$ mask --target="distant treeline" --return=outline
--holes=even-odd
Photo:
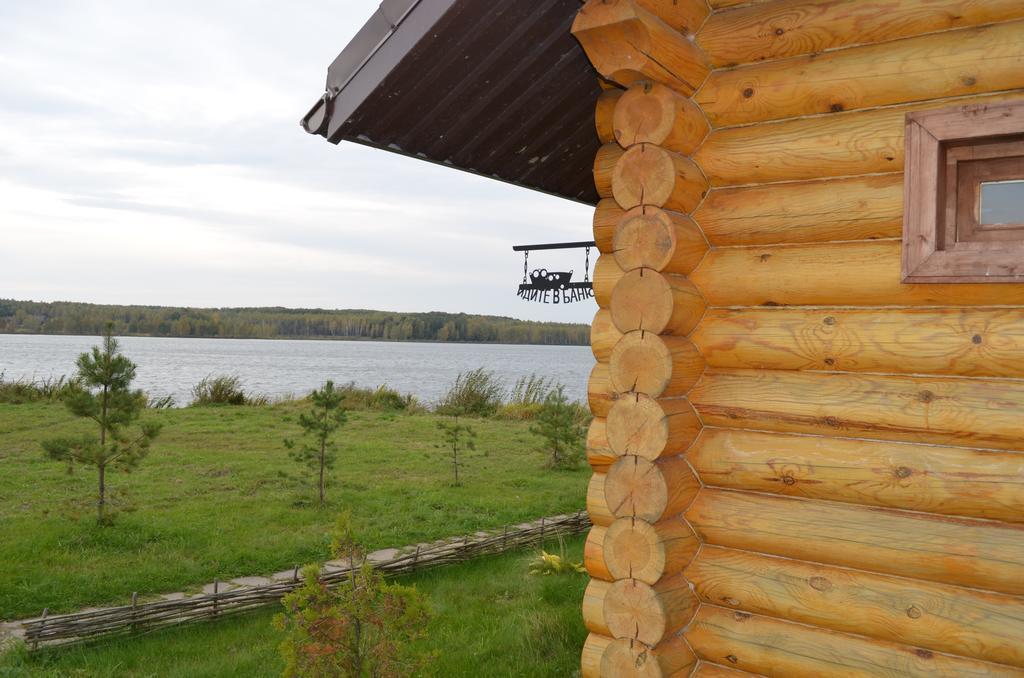
[[[532,322],[503,317],[441,313],[398,313],[364,310],[289,309],[280,307],[207,309],[146,306],[121,306],[63,302],[51,303],[0,299],[0,333],[99,335],[108,322],[114,322],[114,334],[169,337],[244,338],[305,338],[497,343],[560,345],[585,345],[589,343],[589,326],[581,324]]]

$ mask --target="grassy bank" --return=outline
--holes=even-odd
[[[45,459],[38,441],[85,430],[89,424],[72,418],[61,404],[0,405],[0,619],[37,615],[45,606],[55,613],[93,605],[124,602],[133,590],[145,595],[184,589],[219,578],[268,573],[323,558],[330,526],[338,510],[350,507],[361,539],[372,548],[400,545],[519,522],[547,514],[573,511],[583,507],[588,469],[566,472],[546,470],[526,421],[472,420],[478,434],[476,450],[462,454],[461,487],[452,487],[449,457],[439,446],[438,415],[353,412],[338,439],[342,448],[328,488],[328,508],[315,507],[315,490],[309,470],[289,460],[281,439],[298,435],[296,403],[285,403],[269,407],[193,408],[147,411],[143,416],[165,425],[148,458],[131,475],[115,472],[108,478],[121,512],[114,526],[100,529],[94,522],[95,471],[81,468],[71,475],[58,463]]]
[[[433,617],[424,647],[439,653],[427,676],[578,676],[578,655],[586,634],[578,615],[586,580],[583,576],[536,577],[527,575],[528,552],[483,559],[403,579],[416,586],[428,596]],[[275,649],[281,637],[271,627],[272,610],[201,626],[158,633],[129,641],[109,642],[89,647],[44,653],[31,658],[9,657],[6,668],[12,675],[108,677],[278,676],[283,666]],[[582,559],[582,539],[567,543],[569,555],[576,560]],[[0,675],[4,675],[4,662],[0,659]]]

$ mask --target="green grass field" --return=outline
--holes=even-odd
[[[43,439],[86,429],[87,423],[72,418],[61,404],[0,405],[0,619],[37,615],[46,607],[54,614],[87,606],[125,602],[134,590],[142,596],[185,589],[220,578],[269,573],[325,558],[330,528],[339,509],[350,508],[361,539],[371,548],[399,546],[581,509],[590,472],[586,465],[571,473],[546,470],[528,423],[476,419],[477,450],[464,455],[461,487],[451,487],[451,467],[436,426],[438,416],[355,412],[340,434],[341,452],[328,489],[329,507],[317,509],[311,471],[289,460],[281,439],[298,435],[296,403],[254,408],[192,408],[148,411],[144,414],[165,424],[150,456],[132,474],[114,473],[107,478],[121,512],[112,528],[95,525],[95,470],[81,467],[70,476],[62,465],[45,458],[39,443]]]
[[[544,577],[527,575],[527,563],[535,554],[522,552],[482,559],[405,578],[401,581],[415,585],[428,596],[433,616],[423,647],[440,655],[426,675],[447,677],[482,676],[497,678],[506,676],[559,677],[578,675],[578,658],[586,633],[580,618],[580,606],[587,579],[583,575]],[[267,611],[187,628],[163,631],[135,639],[110,641],[86,647],[44,652],[29,658],[22,655],[0,658],[0,676],[81,677],[136,677],[279,676],[283,665],[276,650],[281,636],[270,625],[275,608]],[[577,561],[582,559],[583,538],[576,538],[566,544],[568,556]]]

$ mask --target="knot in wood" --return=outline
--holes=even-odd
[[[823,321],[825,325],[830,326],[834,326],[837,322],[835,318],[831,316],[827,316]]]
[[[783,484],[790,486],[794,485],[797,481],[790,475],[786,474],[781,477]]]
[[[895,475],[897,478],[904,479],[909,477],[913,474],[912,469],[904,466],[899,466],[895,471]]]
[[[932,652],[926,649],[918,648],[914,650],[916,655],[924,659],[930,659],[934,656]]]
[[[721,598],[724,603],[731,606],[738,606],[739,602],[737,599],[726,596]]]
[[[780,28],[776,28],[774,32],[776,36],[782,36],[785,32],[784,28],[778,27]]]
[[[751,98],[754,94],[754,90],[755,89],[747,87],[749,88],[744,89],[742,93],[745,98]]]
[[[816,576],[811,578],[807,581],[809,585],[816,590],[824,592],[830,590],[833,586],[829,580],[823,577]]]
[[[824,362],[826,366],[834,366],[836,362],[834,358],[828,357],[830,358],[825,358]]]
[[[738,658],[734,655],[729,654],[725,658],[726,660],[733,664],[737,664],[738,662]]]
[[[912,605],[907,609],[906,613],[909,618],[914,619],[919,619],[922,615],[922,611],[917,607]]]
[[[925,390],[919,393],[919,400],[923,403],[930,403],[935,400],[935,396],[930,390]]]
[[[830,112],[836,113],[844,111],[846,109],[842,103],[835,102],[830,107]]]
[[[739,611],[735,611],[733,616],[735,620],[741,622],[747,620],[752,616],[748,613],[743,612]]]
[[[841,424],[838,418],[834,416],[828,416],[824,418],[824,423],[828,426],[832,428],[840,428]]]
[[[972,342],[976,345],[978,345],[982,344],[983,340],[982,336],[979,334],[975,334],[972,338]]]
[[[760,255],[760,261],[762,262],[766,262],[771,258],[771,254],[766,253]]]

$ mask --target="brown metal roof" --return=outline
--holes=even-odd
[[[387,0],[328,68],[327,93],[302,120],[304,128],[335,143],[346,140],[426,160],[590,204],[598,202],[590,173],[599,144],[593,124],[593,107],[600,92],[596,75],[570,31],[580,0],[536,0],[508,2],[489,0]]]

